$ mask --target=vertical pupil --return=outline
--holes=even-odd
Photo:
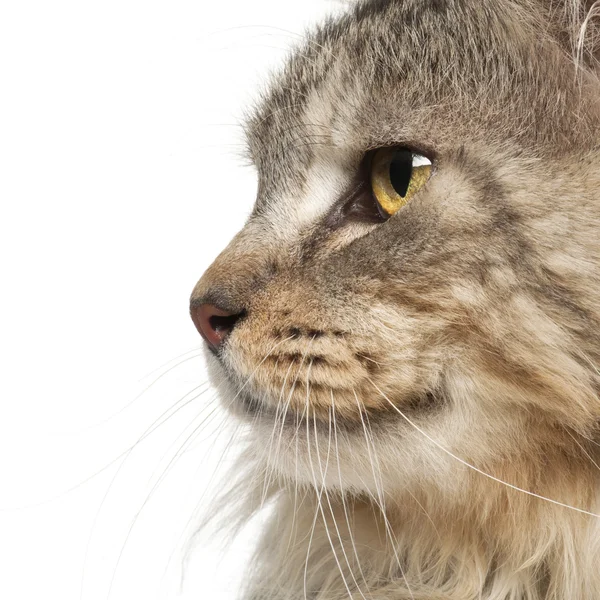
[[[412,177],[412,152],[409,150],[400,150],[395,152],[390,164],[389,172],[390,182],[394,189],[401,197],[405,197]]]

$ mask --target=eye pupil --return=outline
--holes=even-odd
[[[411,150],[401,149],[396,151],[390,163],[389,172],[390,182],[396,192],[403,198],[406,196],[412,177],[412,169],[413,159]]]
[[[372,195],[378,212],[385,220],[396,213],[425,185],[432,171],[432,162],[425,156],[404,147],[383,147],[377,150],[370,157],[370,179]]]

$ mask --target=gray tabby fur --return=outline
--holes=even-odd
[[[243,522],[269,498],[273,511],[258,546],[244,598],[255,600],[592,600],[600,597],[600,104],[598,30],[594,17],[600,7],[590,2],[527,0],[370,0],[349,7],[347,14],[311,32],[273,81],[248,121],[248,147],[260,179],[256,207],[245,226],[195,286],[191,307],[208,302],[245,314],[217,356],[207,353],[227,406],[248,423],[247,448],[238,469],[245,476],[227,496]],[[412,201],[386,222],[375,223],[352,210],[361,194],[361,160],[370,149],[394,145],[407,146],[433,158],[434,175]]]

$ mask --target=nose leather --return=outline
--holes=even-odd
[[[242,315],[241,313],[233,313],[222,309],[211,304],[202,304],[196,307],[192,307],[190,313],[193,321],[198,331],[210,346],[215,350],[220,348],[233,329],[236,323]]]

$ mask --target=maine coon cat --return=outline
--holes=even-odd
[[[247,449],[238,470],[245,475],[225,497],[244,520],[266,501],[273,503],[270,523],[262,533],[244,597],[249,600],[401,600],[589,600],[600,597],[600,111],[598,3],[563,0],[369,0],[352,5],[346,14],[312,32],[275,78],[247,122],[248,150],[259,176],[258,198],[246,225],[198,282],[191,297],[191,316],[206,341],[211,371],[227,407],[248,422]],[[226,183],[221,201],[227,218]]]

